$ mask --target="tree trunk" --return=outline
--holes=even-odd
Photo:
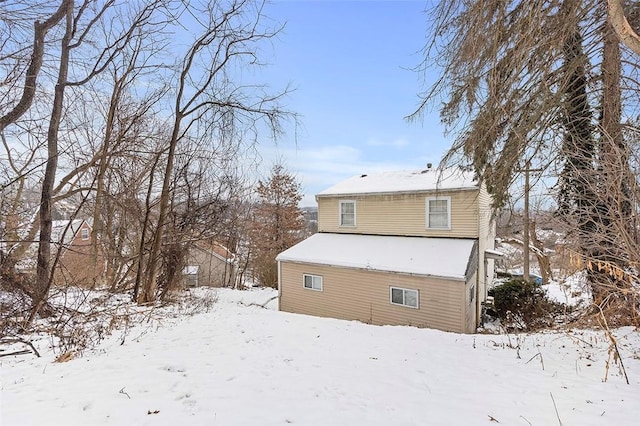
[[[624,15],[623,5],[621,0],[608,0],[608,20],[616,34],[625,45],[638,55],[640,55],[640,36],[633,29]]]
[[[58,134],[62,116],[65,86],[67,79],[69,65],[70,49],[69,45],[73,30],[73,1],[68,1],[66,5],[66,30],[61,42],[60,63],[57,82],[54,91],[53,106],[48,129],[47,140],[48,154],[42,188],[40,208],[40,232],[37,261],[36,284],[36,290],[31,313],[28,321],[29,325],[37,314],[42,305],[46,301],[47,295],[53,279],[53,272],[50,267],[51,261],[52,206],[52,196],[58,159]]]
[[[538,250],[534,250],[538,263],[543,283],[546,284],[551,280],[553,280],[553,272],[551,267],[550,260],[549,256],[545,253],[544,246],[543,242],[538,239],[536,229],[536,222],[532,221],[530,224],[530,230],[531,244]]]
[[[164,173],[162,190],[160,195],[158,221],[149,256],[141,293],[138,294],[138,303],[142,304],[154,302],[156,298],[157,284],[157,280],[160,264],[159,260],[164,234],[164,227],[167,216],[170,196],[172,171],[174,166],[176,146],[178,142],[182,117],[182,113],[176,107],[176,115],[167,155],[167,160]]]
[[[105,126],[105,132],[100,152],[100,158],[98,164],[98,172],[96,178],[96,185],[95,200],[91,240],[92,244],[91,251],[91,267],[94,274],[97,268],[99,249],[99,244],[103,237],[104,232],[102,216],[103,202],[105,190],[105,175],[107,170],[110,166],[109,153],[111,144],[117,105],[120,99],[121,85],[121,81],[118,80],[114,85],[111,95]],[[98,281],[105,281],[105,272],[102,268]]]
[[[629,232],[630,219],[632,212],[630,185],[629,153],[622,131],[621,118],[622,108],[621,83],[622,73],[620,43],[609,19],[603,25],[602,85],[603,87],[601,125],[599,184],[599,228],[593,242],[595,253],[592,257],[596,265],[588,270],[591,283],[594,302],[604,309],[603,303],[618,308],[630,302],[618,290],[629,285],[610,272],[612,268],[616,270],[626,270],[630,247],[625,247],[620,236],[620,232]],[[633,301],[631,305],[624,308],[633,311]]]
[[[154,178],[157,165],[160,160],[161,154],[159,151],[156,155],[154,162],[149,173],[149,184],[145,200],[145,214],[142,227],[138,250],[136,275],[133,293],[133,300],[139,303],[148,303],[142,297],[141,288],[144,292],[144,286],[146,285],[145,266],[145,253],[147,241],[147,235],[151,230],[151,222],[152,202],[151,200],[154,188]]]

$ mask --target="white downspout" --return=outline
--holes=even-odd
[[[277,261],[277,265],[278,285],[278,306],[280,306],[281,298],[281,293],[282,289],[281,282],[281,262],[279,261]]]

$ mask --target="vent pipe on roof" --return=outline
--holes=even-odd
[[[432,163],[427,163],[427,168],[421,171],[421,174],[427,173],[432,167]]]

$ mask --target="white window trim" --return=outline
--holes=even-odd
[[[420,301],[419,294],[419,290],[415,289],[410,289],[392,286],[390,286],[389,294],[390,298],[390,303],[393,305],[400,306],[413,309],[419,309],[420,304],[419,299]],[[394,289],[403,291],[403,302],[406,300],[405,292],[416,292],[416,306],[412,306],[404,303],[397,303],[393,302],[393,297],[392,297]]]
[[[427,197],[425,202],[426,214],[426,228],[436,230],[451,230],[451,196],[440,196],[438,197]],[[447,202],[447,227],[432,227],[430,223],[430,208],[429,210],[430,201],[441,201],[443,200]]]
[[[354,200],[341,200],[339,201],[338,222],[340,227],[347,227],[352,228],[356,227],[357,210],[356,201]],[[342,223],[342,206],[345,204],[349,204],[353,204],[353,225],[346,225]]]
[[[199,287],[199,266],[195,265],[186,265],[182,270],[182,275],[184,282],[187,287],[191,287],[191,283],[193,282],[193,287]]]
[[[81,239],[84,240],[88,240],[90,236],[90,233],[88,229],[86,228],[82,228],[81,231]],[[86,231],[86,235],[85,237],[85,233]]]
[[[303,274],[303,278],[302,282],[303,286],[304,289],[322,292],[323,290],[323,277],[319,275],[309,274]],[[312,287],[307,287],[305,284],[306,278],[307,276],[312,278]],[[314,288],[313,283],[314,285],[315,278],[318,278],[320,283],[319,288]]]

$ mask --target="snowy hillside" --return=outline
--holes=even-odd
[[[251,303],[264,303],[276,294],[269,290],[240,291],[220,290],[219,299],[210,312],[187,317],[167,317],[162,326],[150,328],[148,324],[130,329],[123,346],[119,335],[104,341],[98,348],[68,362],[55,363],[46,338],[34,342],[43,358],[28,355],[1,357],[1,425],[285,425],[494,425],[637,425],[640,413],[640,334],[629,327],[615,332],[630,385],[609,350],[609,342],[602,332],[549,333],[525,335],[462,335],[408,327],[374,326],[358,323],[276,312],[273,300],[264,309]]]

